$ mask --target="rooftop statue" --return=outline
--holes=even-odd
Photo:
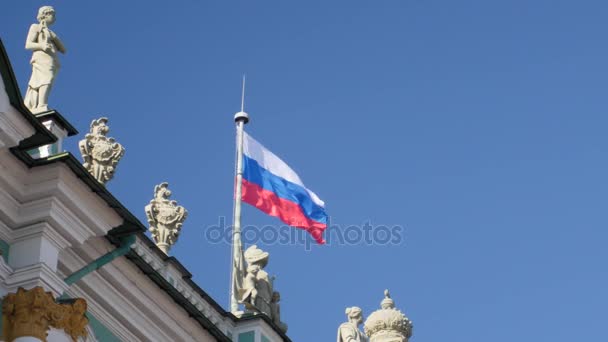
[[[253,245],[244,251],[244,256],[247,263],[247,274],[245,274],[244,290],[245,292],[240,297],[243,304],[246,298],[245,297],[248,291],[248,286],[255,286],[256,294],[255,301],[245,307],[250,311],[258,311],[263,313],[272,318],[272,313],[270,305],[272,299],[273,287],[272,280],[264,269],[268,263],[269,257],[269,253],[260,249],[255,245]],[[250,272],[255,266],[255,282],[249,282],[246,280],[251,278]]]
[[[248,312],[258,312],[267,315],[282,331],[287,331],[287,325],[280,321],[280,294],[273,287],[274,277],[270,277],[264,269],[268,263],[269,257],[269,253],[260,249],[255,245],[253,245],[243,252],[245,260],[248,264],[244,278],[243,287],[239,292],[239,302],[244,305]]]
[[[84,161],[83,165],[100,183],[104,184],[113,178],[117,164],[123,156],[125,152],[124,147],[113,139],[106,136],[109,131],[109,126],[107,126],[108,119],[104,117],[92,121],[90,128],[90,133],[86,134],[84,139],[79,142],[79,148]]]
[[[363,315],[362,310],[358,307],[348,307],[345,312],[349,321],[341,324],[338,330],[337,342],[363,342],[367,341],[366,335],[359,330],[358,326],[363,323]]]
[[[188,212],[184,207],[177,205],[177,201],[168,199],[171,197],[171,190],[169,190],[169,183],[164,182],[154,187],[154,198],[146,207],[146,216],[150,225],[150,233],[152,233],[152,238],[156,244],[165,254],[169,254],[169,249],[176,243],[185,220],[188,216]]]
[[[156,244],[165,254],[168,254],[171,247],[177,242],[183,223],[187,217],[188,213],[184,207],[177,205],[177,201],[168,199],[172,193],[168,188],[168,183],[164,182],[159,185],[155,186],[154,193],[154,199],[150,201],[150,204],[145,207],[145,211],[150,228],[149,229]]]
[[[258,292],[256,288],[257,284],[257,274],[260,269],[259,265],[251,265],[247,267],[246,274],[243,284],[243,293],[241,297],[241,303],[245,305],[246,309],[251,310],[255,310],[256,301]]]
[[[25,48],[34,52],[31,59],[32,71],[24,101],[26,106],[34,113],[40,113],[48,110],[48,97],[55,78],[59,70],[60,66],[59,60],[57,56],[57,52],[66,53],[66,49],[59,37],[48,27],[55,23],[55,12],[52,6],[44,6],[39,9],[37,17],[39,23],[31,25],[26,39]]]

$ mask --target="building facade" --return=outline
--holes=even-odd
[[[12,342],[45,341],[214,341],[267,342],[290,341],[286,334],[264,314],[251,314],[238,317],[226,311],[191,279],[191,274],[178,260],[165,254],[145,233],[146,227],[116,199],[82,162],[69,152],[62,152],[63,140],[79,134],[59,112],[52,110],[34,114],[26,108],[3,45],[0,40],[0,202],[0,296],[2,300],[2,341]]]

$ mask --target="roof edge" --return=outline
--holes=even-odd
[[[15,156],[30,168],[47,165],[59,162],[63,163],[82,181],[87,185],[92,192],[96,194],[104,200],[109,207],[113,209],[124,220],[123,224],[110,230],[107,234],[114,237],[118,238],[135,233],[147,231],[145,226],[119,201],[82,166],[82,165],[71,153],[67,152],[39,159],[35,159],[23,149],[19,147],[13,147],[10,150]]]
[[[291,342],[291,340],[270,318],[264,314],[246,314],[240,317],[236,317],[230,313],[236,322],[245,321],[258,320],[258,319],[262,320],[272,328],[276,333],[280,335],[284,342]]]
[[[218,339],[218,341],[231,342],[232,340],[218,328],[200,311],[185,297],[176,289],[159,273],[136,253],[132,249],[125,257],[135,264],[138,268],[164,291],[179,305],[187,312],[190,317],[194,319],[206,330],[214,337]]]
[[[51,119],[55,121],[61,125],[66,131],[68,137],[76,135],[80,132],[62,115],[56,110],[52,109],[41,113],[33,114],[40,122],[47,119]]]
[[[24,103],[9,59],[2,40],[0,38],[0,75],[3,79],[6,92],[9,98],[10,104],[20,113],[28,123],[34,127],[35,134],[23,140],[19,144],[19,148],[25,149],[29,149],[56,142],[57,138],[49,131],[38,120],[29,110]]]

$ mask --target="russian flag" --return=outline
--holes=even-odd
[[[298,175],[284,162],[245,132],[243,132],[243,165],[242,200],[269,215],[277,217],[287,225],[307,230],[319,244],[324,244],[323,233],[327,226],[328,219],[325,209],[325,204],[317,195],[305,187]]]

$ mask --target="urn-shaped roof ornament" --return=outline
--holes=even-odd
[[[104,117],[99,119],[93,120],[90,126],[90,133],[86,134],[84,139],[79,142],[79,148],[84,161],[83,165],[94,178],[102,184],[104,184],[113,178],[116,168],[118,163],[125,153],[124,147],[112,138],[106,136],[109,131],[109,126],[107,125],[108,119]]]
[[[407,342],[412,335],[413,329],[412,321],[408,318],[399,310],[395,308],[395,304],[388,290],[385,290],[385,297],[381,303],[381,309],[374,312],[368,317],[364,325],[364,329],[365,333],[368,337],[370,342]]]
[[[147,219],[150,226],[149,229],[153,239],[157,246],[167,255],[171,247],[177,242],[183,223],[187,217],[188,211],[183,207],[177,205],[177,201],[168,199],[172,194],[168,187],[168,183],[164,182],[154,187],[154,198],[145,208]]]

